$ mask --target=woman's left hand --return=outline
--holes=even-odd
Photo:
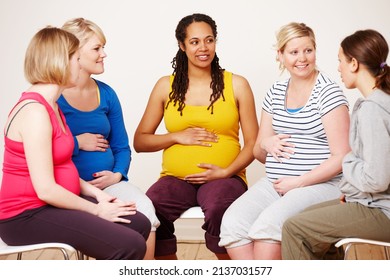
[[[303,187],[300,176],[296,176],[298,177],[283,177],[276,180],[275,180],[273,184],[275,191],[279,193],[280,195],[284,195],[285,194],[289,191],[296,188]]]
[[[115,203],[124,204],[128,207],[133,211],[136,211],[137,209],[136,203],[133,201],[124,201],[117,198],[105,192],[102,191],[97,195],[96,199],[100,204],[100,202]]]
[[[119,182],[122,178],[122,174],[118,173],[120,172],[115,173],[105,170],[106,171],[102,171],[94,173],[93,176],[95,179],[87,182],[89,183],[96,187],[100,189],[103,189],[114,184]]]
[[[195,174],[188,175],[183,179],[189,183],[194,184],[203,184],[209,181],[222,178],[226,178],[227,174],[226,169],[224,169],[218,166],[211,164],[202,163],[197,165],[198,167],[207,170],[203,172]]]

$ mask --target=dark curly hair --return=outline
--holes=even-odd
[[[215,21],[210,17],[206,15],[197,13],[185,17],[181,19],[176,28],[175,35],[179,45],[179,49],[176,55],[171,62],[172,63],[174,79],[172,85],[172,90],[169,94],[169,100],[166,106],[166,109],[171,102],[175,107],[178,102],[178,110],[182,116],[185,105],[185,95],[188,89],[189,84],[188,71],[188,59],[186,53],[180,49],[180,43],[183,44],[187,34],[187,27],[194,22],[205,22],[211,27],[214,37],[217,38],[217,27]],[[212,93],[210,97],[210,104],[207,109],[207,110],[211,109],[211,114],[213,114],[213,104],[222,96],[223,100],[225,100],[223,93],[224,87],[224,82],[223,75],[224,69],[221,68],[219,64],[219,59],[216,54],[211,64],[211,76],[212,80],[210,86]]]

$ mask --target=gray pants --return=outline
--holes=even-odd
[[[110,186],[104,189],[105,192],[123,201],[136,202],[137,210],[146,216],[151,222],[151,231],[156,231],[156,228],[161,224],[157,217],[155,213],[155,209],[151,200],[147,197],[145,193],[143,192],[137,187],[133,185],[127,181],[121,181],[118,183]]]
[[[290,217],[302,211],[306,208],[310,206],[321,202],[338,198],[341,194],[337,186],[339,179],[334,179],[327,182],[306,187],[291,190],[281,197],[275,190],[272,183],[267,178],[263,178],[254,185],[250,187],[245,193],[232,203],[223,216],[220,235],[221,239],[219,245],[228,248],[232,248],[245,245],[260,239],[272,242],[277,241],[281,241],[281,234],[283,223]]]
[[[282,235],[282,255],[283,259],[296,260],[302,259],[306,260],[315,259],[333,259],[338,257],[332,254],[335,250],[334,244],[343,238],[354,237],[390,242],[390,220],[379,208],[370,208],[355,202],[341,204],[339,200],[333,200],[313,206],[307,209],[301,213],[287,220],[284,225]]]

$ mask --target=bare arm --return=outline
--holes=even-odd
[[[262,109],[259,130],[253,151],[255,158],[261,162],[261,163],[265,164],[267,153],[267,151],[263,148],[261,144],[264,138],[267,138],[275,135],[275,133],[272,127],[272,115],[269,114],[263,110]]]
[[[334,109],[324,116],[322,117],[322,121],[327,137],[331,155],[330,157],[317,167],[311,171],[301,176],[302,178],[302,186],[306,186],[330,180],[342,171],[342,161],[345,155],[350,151],[349,140],[349,132],[350,120],[347,106],[342,105]]]
[[[164,112],[164,107],[168,97],[170,85],[168,76],[162,78],[158,81],[153,89],[143,116],[135,132],[133,144],[134,144],[134,149],[138,152],[153,152],[165,149],[175,144],[210,146],[209,142],[216,142],[217,138],[215,134],[208,131],[202,128],[189,128],[180,132],[160,134],[155,134],[155,133],[163,118]]]
[[[27,108],[21,112],[24,120],[21,125],[20,130],[25,151],[29,171],[34,188],[39,198],[49,204],[61,208],[82,210],[96,215],[97,211],[96,206],[61,187],[55,182],[54,173],[52,153],[52,128],[49,117],[44,107],[39,104],[32,104]]]
[[[256,111],[254,98],[252,90],[247,80],[242,77],[237,75],[233,75],[233,86],[234,92],[237,102],[239,112],[240,124],[242,132],[243,138],[243,146],[241,151],[233,162],[227,168],[228,173],[230,176],[237,173],[248,166],[254,159],[253,150],[258,132],[259,129],[257,116]]]
[[[50,120],[46,110],[41,104],[32,104],[22,112],[20,117],[24,120],[19,125],[18,129],[21,136],[25,151],[27,163],[34,188],[39,198],[49,204],[59,208],[79,210],[84,211],[112,221],[129,223],[129,220],[120,218],[120,216],[133,213],[133,209],[124,203],[112,203],[114,199],[103,195],[99,196],[97,191],[101,191],[91,186],[95,190],[89,194],[97,199],[99,203],[95,204],[88,201],[69,191],[56,183],[54,176],[53,158],[52,151],[52,128]]]
[[[157,135],[155,133],[162,120],[164,112],[164,105],[170,88],[168,76],[162,78],[157,82],[152,91],[143,116],[135,132],[133,144],[134,144],[134,149],[138,152],[152,152],[162,150],[176,143],[175,141],[170,133]]]

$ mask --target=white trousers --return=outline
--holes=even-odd
[[[328,182],[290,190],[284,196],[280,196],[275,190],[271,181],[266,178],[262,178],[252,186],[245,193],[232,203],[225,213],[222,220],[219,246],[228,248],[232,248],[245,245],[257,240],[266,240],[270,242],[281,241],[281,233],[283,224],[285,220],[294,215],[299,213],[309,206],[326,201],[339,198],[341,194],[338,188],[339,178],[328,181]]]

